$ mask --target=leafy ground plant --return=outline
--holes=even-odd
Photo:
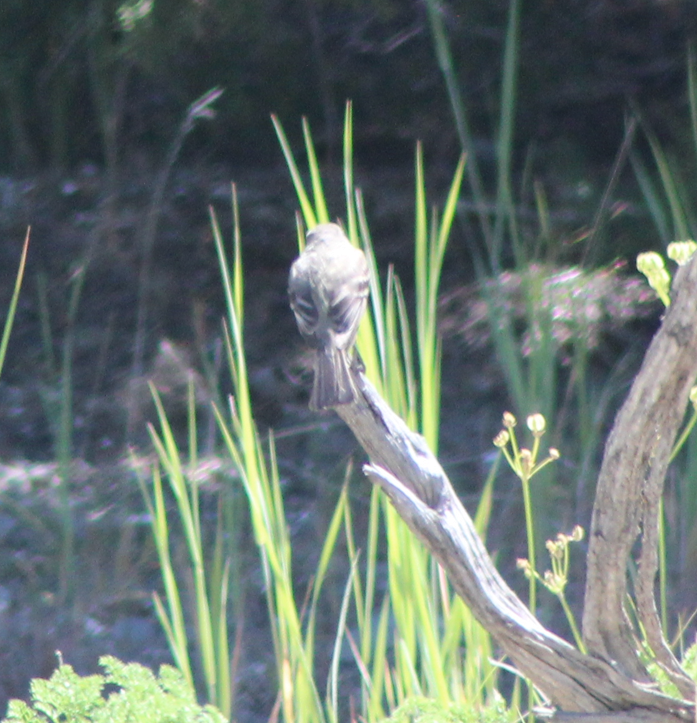
[[[211,705],[200,706],[197,702],[194,690],[175,667],[162,665],[157,675],[144,666],[134,663],[124,663],[112,656],[103,656],[99,662],[105,673],[80,677],[70,665],[61,662],[50,679],[34,679],[31,683],[29,704],[19,700],[11,700],[3,723],[49,723],[53,721],[80,721],[84,723],[126,723],[133,721],[144,723],[226,723],[226,718]]]

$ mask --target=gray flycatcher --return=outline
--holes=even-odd
[[[351,374],[349,353],[355,341],[361,319],[366,307],[369,290],[369,267],[364,253],[352,245],[339,225],[330,223],[316,226],[307,233],[305,249],[291,266],[288,286],[290,302],[300,333],[311,346],[316,349],[313,388],[309,406],[314,410],[321,410],[354,402],[357,392]]]

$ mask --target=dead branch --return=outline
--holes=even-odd
[[[647,676],[638,659],[633,634],[624,606],[627,595],[627,566],[634,543],[642,530],[642,546],[636,590],[637,609],[650,645],[658,660],[671,675],[684,696],[694,697],[694,683],[684,675],[664,639],[655,603],[654,588],[658,562],[657,551],[658,511],[669,459],[688,401],[689,392],[697,376],[697,259],[693,260],[676,274],[671,305],[647,352],[639,373],[609,435],[598,481],[589,541],[588,565],[582,634],[591,653],[616,662],[619,667],[636,679]]]
[[[694,703],[666,697],[651,686],[639,661],[622,604],[626,593],[626,565],[641,524],[649,531],[649,521],[655,517],[655,505],[646,502],[662,487],[668,456],[686,407],[688,390],[697,372],[697,262],[693,261],[678,273],[673,303],[647,353],[645,361],[607,443],[593,519],[584,630],[592,655],[585,655],[543,627],[500,576],[442,468],[420,435],[411,432],[357,370],[356,381],[361,393],[357,403],[336,408],[368,454],[371,463],[364,468],[372,481],[379,484],[410,528],[426,545],[447,571],[454,588],[521,671],[558,707],[553,720],[605,723],[694,721]],[[643,574],[653,585],[653,559],[645,557]],[[681,686],[684,694],[694,700],[694,687]],[[642,616],[651,616],[650,604],[642,604]]]

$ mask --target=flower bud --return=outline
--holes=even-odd
[[[502,430],[494,437],[493,442],[494,446],[498,448],[502,448],[506,446],[510,439],[510,434],[506,429]]]
[[[542,414],[537,413],[527,417],[526,424],[535,437],[539,438],[544,434],[546,427],[546,420]]]

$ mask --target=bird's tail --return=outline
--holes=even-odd
[[[351,374],[350,363],[347,352],[339,349],[331,343],[322,348],[318,349],[315,370],[315,374],[312,393],[309,405],[310,409],[318,411],[353,402],[356,396],[356,390]]]

